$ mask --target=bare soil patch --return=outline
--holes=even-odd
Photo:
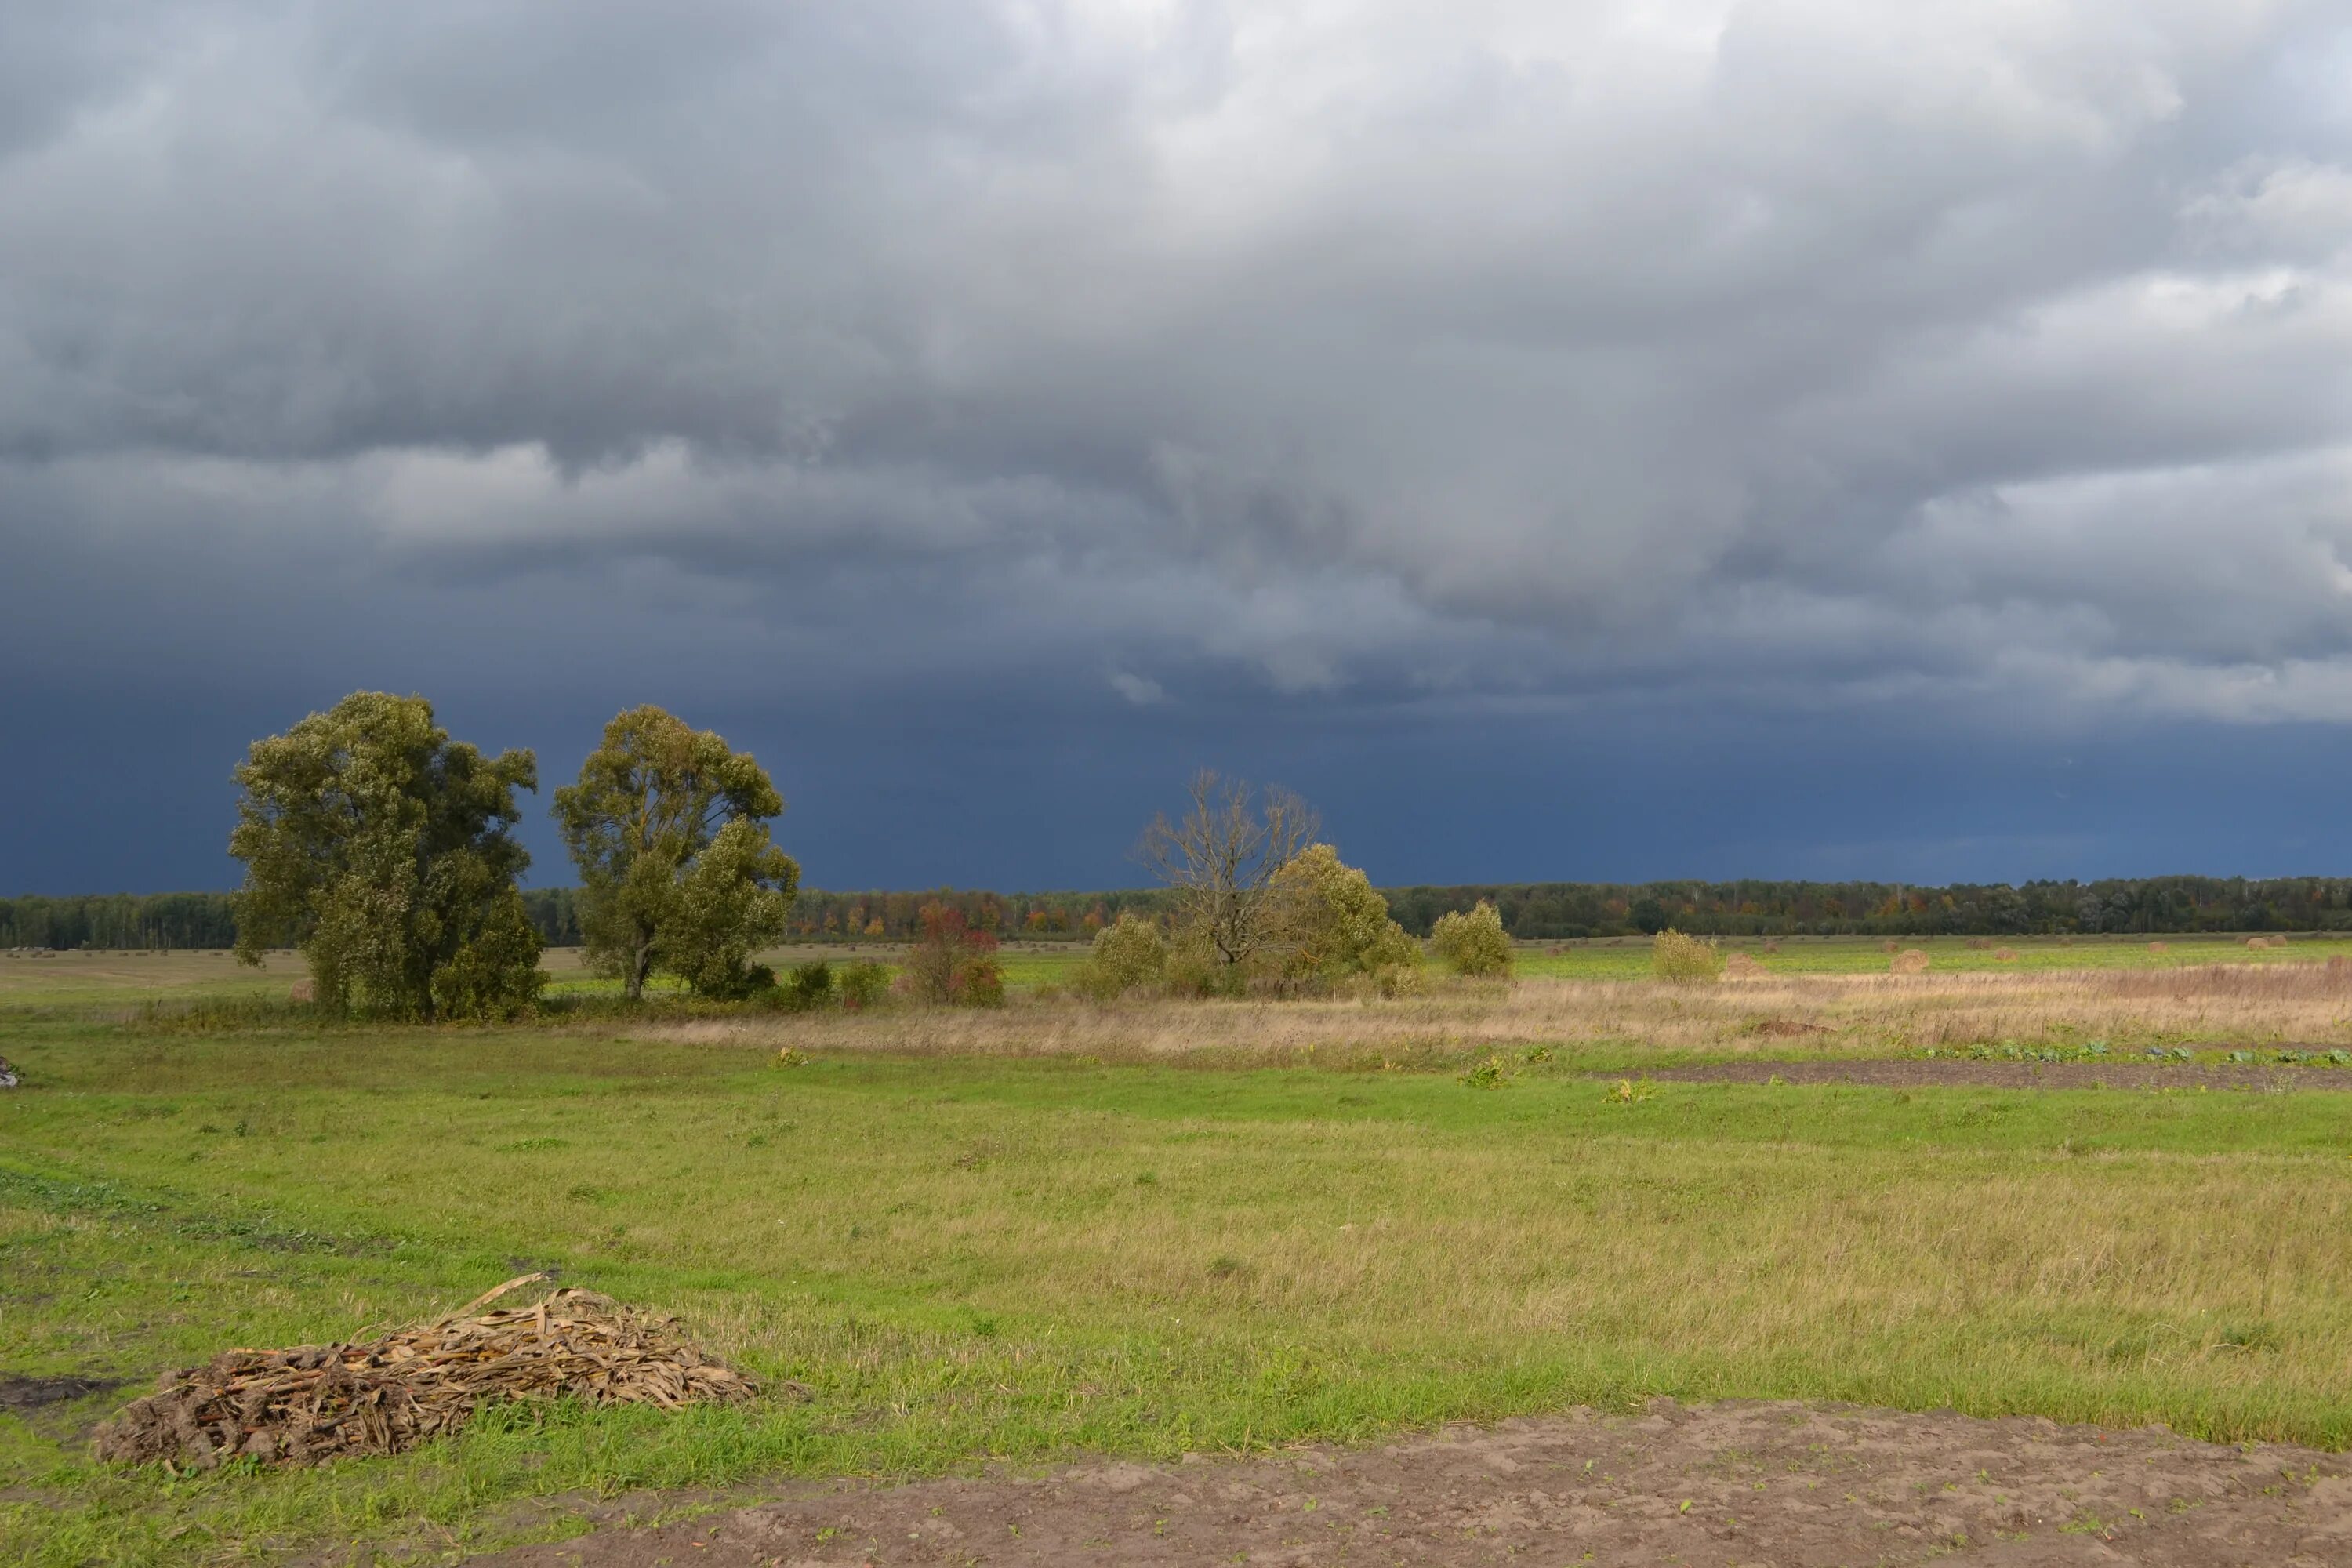
[[[119,1384],[96,1378],[68,1376],[43,1378],[0,1374],[0,1411],[19,1414],[72,1402],[86,1395],[111,1389]]]
[[[1658,1565],[1956,1564],[1977,1568],[2137,1563],[2175,1568],[2339,1564],[2352,1560],[2352,1483],[2344,1457],[2280,1446],[2221,1447],[2181,1439],[2159,1428],[2121,1432],[2023,1418],[1997,1420],[1773,1402],[1684,1406],[1662,1400],[1642,1416],[1572,1415],[1451,1429],[1379,1448],[1312,1448],[1243,1461],[1097,1465],[1036,1479],[960,1479],[887,1488],[838,1482],[756,1507],[657,1528],[612,1531],[478,1560],[509,1568],[643,1568],[691,1563],[699,1568],[835,1564],[1265,1564],[1562,1563]]]
[[[2215,1066],[2122,1062],[2024,1062],[1932,1058],[1843,1059],[1840,1060],[1745,1061],[1655,1068],[1641,1075],[1660,1081],[1856,1085],[1897,1088],[1945,1087],[2163,1089],[2195,1089],[2275,1091],[2304,1089],[2352,1090],[2352,1071],[2264,1065]]]

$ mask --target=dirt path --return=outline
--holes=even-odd
[[[2021,1418],[1996,1420],[1764,1402],[1686,1407],[1662,1401],[1645,1416],[1571,1415],[1455,1429],[1381,1448],[1306,1450],[1247,1461],[1104,1465],[1037,1479],[954,1479],[879,1489],[844,1482],[688,1524],[603,1533],[478,1561],[516,1568],[774,1568],[823,1564],[1462,1564],[1500,1563],[1736,1568],[1919,1563],[2017,1568],[2128,1563],[2179,1568],[2338,1568],[2352,1562],[2352,1485],[2346,1457],[2283,1447],[2229,1447],[2189,1442],[2158,1429],[2118,1433]]]
[[[1947,1087],[2087,1089],[2291,1090],[2352,1090],[2352,1071],[2337,1068],[2252,1064],[2239,1066],[2163,1065],[2129,1061],[2044,1063],[1933,1058],[1887,1058],[1880,1059],[1730,1062],[1682,1067],[1662,1067],[1639,1074],[1599,1074],[1596,1078],[1645,1077],[1660,1081],[1816,1084],[1845,1084],[1898,1088]]]

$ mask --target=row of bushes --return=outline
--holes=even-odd
[[[1300,858],[1307,863],[1298,879],[1318,890],[1307,900],[1310,912],[1278,943],[1242,963],[1227,963],[1192,932],[1164,931],[1159,921],[1127,912],[1097,934],[1088,953],[1071,976],[1071,988],[1083,996],[1104,1001],[1136,994],[1200,997],[1257,994],[1295,995],[1324,993],[1349,981],[1366,981],[1383,996],[1408,994],[1419,989],[1424,959],[1423,949],[1381,910],[1375,919],[1363,896],[1379,899],[1357,873],[1319,845]],[[1494,905],[1482,903],[1471,910],[1452,912],[1438,921],[1429,947],[1439,962],[1456,974],[1476,978],[1507,977],[1512,965],[1513,951]]]

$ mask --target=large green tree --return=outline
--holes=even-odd
[[[1333,846],[1319,842],[1307,847],[1284,865],[1273,880],[1273,944],[1282,950],[1284,973],[1290,978],[1334,981],[1359,974],[1378,976],[1383,970],[1412,971],[1422,961],[1419,947],[1390,915],[1386,903],[1363,871],[1341,862]]]
[[[535,758],[526,750],[489,757],[448,737],[425,699],[362,691],[253,746],[234,774],[243,792],[229,850],[247,864],[244,886],[237,897],[237,956],[255,963],[267,947],[291,943],[306,955],[320,1005],[404,1018],[505,1016],[530,1006],[544,978],[536,968],[541,946],[514,884],[530,858],[509,833],[519,817],[514,791],[537,788]]]
[[[656,969],[677,975],[706,994],[737,994],[751,984],[750,953],[782,938],[798,881],[798,865],[771,842],[767,820],[782,813],[784,802],[751,755],[733,751],[716,733],[696,731],[659,707],[644,706],[620,713],[605,726],[602,745],[585,760],[577,784],[555,791],[554,814],[581,877],[580,921],[590,963],[620,979],[634,1000]]]

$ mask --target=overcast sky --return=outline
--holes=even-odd
[[[462,739],[533,748],[559,783],[616,708],[654,700],[757,751],[793,803],[778,834],[821,885],[1124,885],[1136,828],[1202,763],[1297,785],[1379,881],[1794,875],[1978,879],[2352,868],[2352,6],[2240,0],[1653,3],[1081,0],[404,0],[399,5],[0,3],[0,892],[230,886],[228,771],[246,743],[360,686],[425,692]],[[540,882],[567,875],[539,822]]]

